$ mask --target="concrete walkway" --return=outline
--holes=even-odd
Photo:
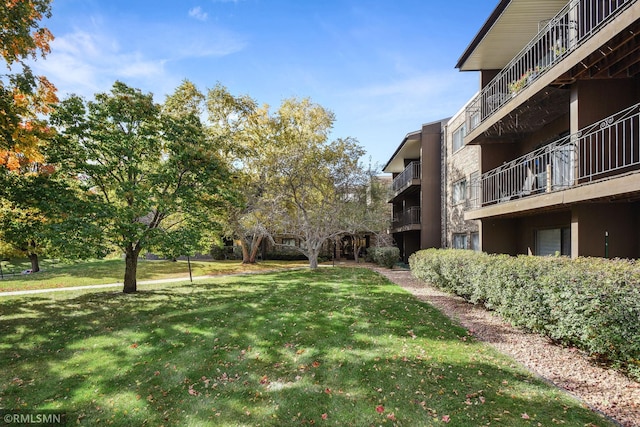
[[[104,284],[88,285],[68,287],[53,288],[29,290],[0,292],[0,297],[7,296],[17,296],[43,293],[68,291],[98,289],[123,286],[123,282],[115,282],[117,283]],[[295,267],[270,270],[264,270],[244,272],[196,276],[192,278],[192,281],[197,281],[201,280],[225,277],[247,275],[271,273],[279,271],[287,271],[307,268],[309,267]],[[142,281],[138,281],[136,285],[160,284],[165,283],[186,282],[190,280],[187,276],[183,278],[173,278]],[[326,267],[326,265],[321,265],[322,267]]]
[[[66,287],[29,290],[0,292],[0,297],[7,296],[15,296],[35,294],[54,292],[69,291],[82,290],[97,289],[115,287],[122,287],[124,283],[120,282],[115,283]],[[138,285],[157,284],[189,281],[189,277],[185,278],[179,278],[161,279],[137,282]],[[235,273],[237,274],[214,275],[193,277],[193,281],[234,275],[247,274],[251,273]]]

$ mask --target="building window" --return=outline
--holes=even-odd
[[[282,238],[282,245],[294,247],[296,246],[296,239],[294,238]]]
[[[540,256],[559,255],[571,256],[571,235],[569,227],[562,227],[564,228],[544,229],[536,230],[535,235],[535,239],[536,249],[535,254]]]
[[[457,234],[453,234],[452,242],[453,244],[453,248],[456,249],[467,249],[468,237],[466,233],[455,233]]]
[[[470,240],[470,249],[474,250],[475,251],[480,251],[479,233],[477,232],[473,232],[475,233],[471,233]]]
[[[462,148],[464,144],[465,125],[464,124],[459,127],[453,132],[453,152],[455,152]]]
[[[479,126],[481,120],[480,113],[479,111],[475,111],[471,113],[470,118],[470,129],[472,130]]]
[[[465,201],[466,197],[466,192],[467,184],[466,180],[461,180],[454,183],[453,186],[452,202],[454,206],[455,205],[459,204]]]

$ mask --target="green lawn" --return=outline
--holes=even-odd
[[[72,264],[53,263],[45,261],[41,272],[27,275],[6,275],[4,279],[0,281],[0,292],[9,291],[57,288],[97,284],[122,283],[124,274],[125,265],[123,259],[111,259],[86,262],[80,262]],[[281,269],[286,268],[308,266],[308,261],[263,261],[254,265],[243,265],[239,260],[230,261],[191,261],[192,271],[193,276],[213,275]],[[173,278],[189,278],[188,265],[186,261],[179,262],[139,260],[137,275],[138,281]],[[27,260],[17,260],[11,264],[3,262],[3,271],[22,271],[31,267]]]
[[[606,426],[611,424],[570,397],[532,376],[489,347],[472,339],[464,329],[456,326],[436,310],[370,270],[353,268],[322,268],[245,276],[216,278],[205,282],[145,286],[140,293],[127,295],[117,291],[49,293],[32,296],[0,298],[0,408],[52,409],[68,412],[70,425],[175,426],[257,426],[320,425],[359,426],[382,425],[415,426],[436,425],[465,426],[495,425],[506,426]]]

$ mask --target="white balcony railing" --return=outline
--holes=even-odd
[[[419,180],[421,175],[421,163],[418,161],[413,161],[405,168],[403,172],[398,175],[393,181],[393,193],[396,195],[405,189],[410,186],[413,180]]]
[[[543,193],[561,190],[635,170],[640,169],[640,104],[636,104],[599,122],[585,128],[575,134],[567,136],[483,174],[471,183],[471,193],[470,208],[477,208]]]
[[[570,53],[586,42],[594,34],[637,0],[571,0],[560,12],[543,26],[538,33],[502,71],[490,82],[482,90],[466,107],[466,120],[468,132],[475,129],[536,79],[554,66]]]

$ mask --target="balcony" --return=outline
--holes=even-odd
[[[578,48],[637,0],[612,0],[608,1],[580,0],[571,0],[559,13],[543,25],[538,33],[502,71],[490,82],[482,90],[466,107],[466,125],[469,133],[486,121],[512,99],[518,96],[536,80]]]
[[[409,188],[413,186],[420,186],[421,168],[421,162],[417,161],[413,161],[393,180],[392,189],[392,199],[396,197],[404,191]]]
[[[421,222],[421,212],[420,207],[416,206],[408,209],[402,212],[397,216],[393,218],[392,225],[392,232],[398,232],[414,230],[419,230]]]
[[[539,149],[483,174],[471,184],[471,193],[470,208],[475,209],[539,195],[574,188],[640,170],[640,102],[584,129],[575,134],[559,139]]]

